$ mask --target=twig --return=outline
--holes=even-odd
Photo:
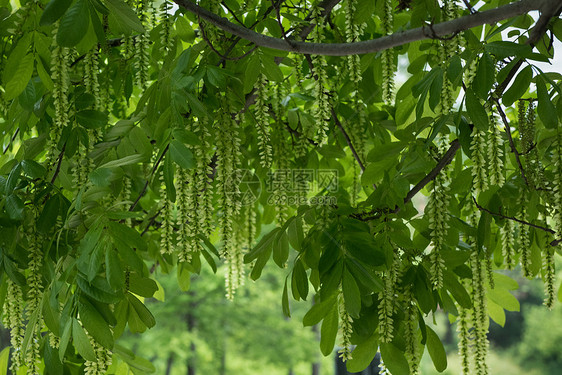
[[[472,14],[476,13],[476,12],[472,6],[469,2],[468,0],[463,0],[463,2],[467,8],[470,12]]]
[[[500,213],[494,212],[479,205],[476,200],[474,196],[472,198],[476,206],[479,210],[484,211],[494,216],[500,217],[506,219],[512,220],[517,222],[534,228],[539,229],[552,234],[556,234],[557,233],[553,230],[549,228],[541,226],[522,220],[516,218],[511,216],[504,215]]]
[[[275,1],[276,0],[271,0],[272,6],[275,9],[276,13],[277,21],[281,31],[283,39],[286,41],[288,42],[286,43],[292,44],[292,42],[288,37],[284,28],[282,24],[280,13],[280,7],[276,6]]]
[[[55,184],[54,183],[57,177],[60,172],[63,156],[65,152],[66,145],[66,141],[63,145],[61,152],[59,153],[57,165],[56,169],[53,176],[51,180],[51,184]]]
[[[461,146],[459,141],[460,140],[456,139],[450,143],[450,147],[437,164],[424,178],[409,191],[404,199],[404,204],[409,203],[416,194],[426,185],[438,176],[439,172],[446,166],[451,163],[457,151]]]
[[[220,57],[222,61],[227,61],[225,60],[234,61],[241,60],[250,54],[259,47],[255,46],[251,49],[245,53],[239,56],[234,57],[230,57],[219,52],[208,38],[205,31],[204,23],[202,22],[201,21],[199,17],[199,26],[201,31],[201,35],[203,39],[211,49],[214,52]]]
[[[143,188],[134,202],[129,209],[129,211],[133,211],[139,202],[140,200],[144,195],[145,194],[149,184],[155,173],[158,168],[159,165],[163,159],[169,148],[169,144],[168,144],[155,164],[152,169],[149,177],[146,181],[143,187]]]
[[[540,17],[531,31],[529,38],[525,43],[533,47],[537,41],[539,41],[545,31],[549,21],[554,16],[560,13],[562,6],[562,2],[559,0],[555,0],[551,1],[547,1],[537,9],[542,9]],[[508,73],[508,74],[502,83],[498,85],[493,94],[493,98],[500,98],[507,87],[521,66],[524,60],[521,57],[517,62]]]
[[[421,180],[409,191],[403,201],[404,205],[410,202],[417,193],[425,186],[438,176],[439,172],[451,162],[461,145],[458,139],[452,141],[448,150],[438,162],[436,166]],[[363,212],[350,215],[353,218],[363,221],[368,221],[378,219],[383,213],[388,214],[398,213],[401,207],[397,206],[394,209],[386,208],[372,210],[367,212]]]
[[[142,236],[147,232],[161,212],[163,208],[162,206],[156,213],[156,214],[151,217],[148,224],[147,225],[140,235]]]
[[[11,138],[10,141],[6,147],[3,151],[3,154],[6,154],[11,145],[15,140],[20,130],[20,128],[18,127]]]
[[[345,130],[343,126],[339,120],[335,111],[333,107],[331,106],[330,110],[331,108],[332,115],[336,124],[341,131],[347,143],[353,154],[353,155],[361,169],[362,173],[363,172],[365,171],[365,167],[360,158],[349,136]]]
[[[511,133],[509,122],[504,111],[502,109],[498,98],[493,98],[496,103],[496,107],[504,124],[505,130],[505,134],[506,132],[508,138],[511,150],[514,154],[522,177],[526,185],[529,185],[528,181],[526,177],[524,169],[520,159],[520,155],[514,143]]]

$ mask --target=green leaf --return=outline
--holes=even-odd
[[[91,361],[96,361],[96,356],[93,348],[88,337],[79,322],[74,318],[72,320],[72,334],[73,342],[74,346],[79,354],[86,360]]]
[[[389,371],[394,375],[409,375],[410,372],[408,362],[404,355],[403,351],[397,348],[394,344],[390,343],[381,343],[380,346],[381,357]]]
[[[278,266],[282,268],[284,267],[289,255],[289,243],[287,235],[284,231],[279,231],[276,239],[273,245],[273,258],[275,262]]]
[[[104,3],[110,11],[109,17],[110,19],[110,26],[116,34],[121,34],[130,35],[133,30],[138,33],[142,33],[145,31],[142,24],[133,10],[122,0],[108,0]]]
[[[36,87],[32,79],[27,83],[26,87],[20,95],[19,94],[18,100],[20,104],[25,110],[29,111],[33,111],[35,107],[35,103],[38,101]]]
[[[260,59],[258,53],[253,53],[249,58],[246,66],[244,78],[244,93],[248,93],[253,89],[261,70],[260,71],[261,65]]]
[[[521,70],[510,87],[505,92],[502,97],[502,103],[506,106],[511,106],[515,101],[523,96],[529,88],[533,77],[533,71],[531,66],[528,66]]]
[[[106,348],[112,350],[114,343],[113,335],[108,324],[97,310],[83,297],[78,304],[78,309],[81,321],[84,327],[95,340],[98,343]]]
[[[46,326],[54,334],[60,337],[61,334],[60,329],[61,320],[60,317],[58,301],[55,301],[58,303],[54,304],[52,302],[53,298],[51,298],[51,291],[47,291],[44,295],[45,301],[43,304],[42,312],[42,316]]]
[[[472,308],[472,304],[470,296],[466,290],[462,285],[457,279],[456,276],[449,271],[445,271],[443,277],[444,275],[444,286],[453,296],[459,305],[464,308],[468,309]]]
[[[181,129],[175,128],[177,129],[173,129],[172,134],[174,138],[181,142],[185,144],[192,145],[201,145],[201,140],[200,142],[198,135],[193,132],[186,129]]]
[[[56,38],[57,44],[63,47],[72,47],[78,44],[86,34],[88,30],[90,19],[89,8],[86,0],[77,0],[75,4],[66,12],[60,21]]]
[[[34,68],[34,57],[31,53],[26,55],[19,61],[15,72],[9,79],[5,85],[5,99],[8,100],[14,99],[22,93],[28,84],[32,76]]]
[[[10,356],[10,348],[9,346],[4,348],[0,354],[0,374],[4,375],[7,374],[8,364]]]
[[[89,178],[93,185],[100,187],[106,187],[110,185],[115,178],[114,175],[113,170],[109,168],[98,168],[89,173]]]
[[[356,260],[348,257],[345,261],[346,268],[350,271],[357,281],[370,290],[374,292],[379,292],[383,290],[383,284],[381,279],[372,271],[370,271],[361,264]]]
[[[37,221],[37,230],[42,233],[47,233],[54,228],[56,223],[59,212],[60,206],[60,199],[58,193],[49,198],[45,204],[41,213]]]
[[[119,259],[118,254],[113,248],[107,246],[105,255],[106,273],[106,277],[109,284],[112,289],[117,290],[122,289],[124,285],[125,281],[124,269]]]
[[[331,354],[333,350],[338,330],[338,313],[337,304],[334,303],[324,318],[321,328],[321,336],[320,345],[321,351],[325,357]]]
[[[176,198],[176,192],[174,182],[174,166],[172,163],[171,156],[168,154],[166,154],[164,160],[163,171],[163,175],[166,188],[166,196],[171,202],[175,202]]]
[[[369,366],[376,354],[379,346],[378,341],[378,336],[375,332],[365,341],[359,343],[355,348],[352,353],[352,359],[348,360],[346,364],[348,372],[353,373],[358,373],[363,371]]]
[[[268,250],[271,250],[278,231],[282,229],[278,227],[270,232],[264,236],[262,238],[256,246],[248,253],[244,257],[244,262],[249,263],[256,259],[260,254]]]
[[[185,169],[190,169],[195,167],[195,163],[193,159],[193,154],[184,144],[177,140],[172,140],[170,143],[170,151],[172,160],[181,167]]]
[[[22,59],[27,55],[30,48],[32,44],[33,38],[33,33],[29,32],[30,33],[24,33],[18,41],[16,45],[12,47],[12,49],[7,61],[3,67],[2,75],[3,79],[3,82],[7,83],[16,76],[16,72],[20,67]],[[25,84],[27,85],[27,81]]]
[[[488,53],[484,53],[478,65],[476,75],[473,81],[472,85],[473,89],[476,94],[480,99],[487,100],[489,92],[493,85],[495,81],[495,67],[493,61],[491,57]]]
[[[467,111],[475,126],[479,129],[483,131],[487,130],[489,126],[489,119],[485,109],[478,98],[474,94],[472,90],[467,90],[466,95],[466,107]]]
[[[493,289],[487,289],[486,296],[491,300],[497,304],[504,309],[510,311],[520,311],[520,305],[518,300],[508,291],[504,289],[495,288]]]
[[[324,300],[318,303],[315,303],[305,315],[303,318],[303,326],[312,326],[317,324],[328,315],[336,303],[337,299],[336,294],[332,294],[331,296]]]
[[[372,15],[376,8],[376,1],[366,0],[357,0],[356,10],[354,13],[354,20],[357,25],[359,25],[372,19]]]
[[[5,208],[10,219],[15,220],[22,220],[23,218],[24,203],[16,194],[11,194],[6,197],[5,204]]]
[[[306,300],[308,293],[309,287],[308,278],[301,259],[297,259],[294,266],[293,271],[293,285],[296,285],[300,296],[304,300]]]
[[[449,60],[449,61],[447,69],[447,77],[451,83],[455,84],[461,75],[462,71],[462,66],[460,56],[456,55]]]
[[[386,260],[384,253],[378,248],[377,244],[369,233],[363,232],[350,232],[342,234],[342,236],[345,241],[345,248],[350,255],[360,261],[368,265],[375,266],[379,266],[385,264]]]
[[[104,113],[96,110],[92,110],[86,109],[87,110],[82,110],[76,113],[76,121],[81,125],[85,127],[90,129],[94,129],[99,128],[105,126],[108,122],[108,116]]]
[[[40,19],[40,26],[47,26],[52,24],[58,20],[66,11],[69,7],[73,0],[51,0],[46,6]]]
[[[34,179],[43,177],[46,173],[47,172],[45,168],[34,160],[23,160],[20,164],[25,174],[31,178]]]
[[[361,297],[358,285],[351,273],[345,268],[343,272],[342,285],[342,290],[346,309],[349,314],[354,318],[358,318],[360,313],[361,307]]]
[[[495,56],[500,60],[510,56],[526,57],[528,55],[533,51],[530,45],[524,44],[520,44],[508,41],[495,41],[485,45],[484,47],[487,52]]]
[[[367,162],[378,162],[384,159],[393,157],[397,157],[403,149],[407,146],[407,142],[398,141],[396,142],[391,142],[378,146],[374,148],[368,153],[367,158]]]
[[[5,184],[4,193],[8,194],[9,193],[13,192],[21,176],[21,172],[22,170],[21,165],[20,163],[16,163],[16,164],[9,173],[8,178]]]
[[[555,129],[558,125],[558,118],[557,114],[556,109],[550,98],[546,85],[542,76],[538,76],[536,81],[537,89],[537,97],[538,101],[537,112],[541,120],[546,128]]]
[[[495,286],[501,288],[499,289],[516,290],[520,287],[517,281],[506,275],[501,273],[494,272],[493,275]]]
[[[435,67],[428,73],[417,83],[412,87],[412,93],[414,97],[418,98],[416,109],[416,118],[420,119],[422,117],[426,98],[430,88],[435,78],[442,74],[442,69],[439,67]]]
[[[189,106],[193,112],[196,116],[202,118],[209,117],[208,111],[207,110],[205,106],[196,96],[189,92],[184,92],[187,97]]]
[[[119,345],[115,345],[114,352],[118,354],[120,358],[124,360],[129,366],[140,371],[140,374],[145,373],[155,373],[155,367],[147,360],[141,357],[136,356],[133,352]]]
[[[215,274],[216,274],[217,268],[216,263],[211,254],[207,251],[203,249],[201,252],[201,253]]]
[[[295,250],[300,251],[301,249],[302,243],[304,239],[304,235],[302,225],[302,220],[298,215],[293,219],[289,219],[291,223],[288,223],[287,230],[288,239],[290,244]]]
[[[126,225],[115,222],[109,222],[108,225],[115,239],[116,237],[120,238],[120,240],[127,244],[131,247],[139,250],[144,251],[147,249],[147,243],[141,236],[138,231]]]
[[[66,351],[67,348],[70,341],[71,333],[72,332],[73,320],[69,319],[67,321],[59,342],[59,358],[61,362],[63,362]]]
[[[127,293],[127,298],[134,309],[143,323],[149,328],[153,327],[156,323],[155,318],[145,305],[136,297],[130,293]]]
[[[491,231],[490,227],[491,221],[491,216],[488,212],[482,211],[478,226],[477,237],[477,247],[480,251],[484,246],[488,247],[487,246],[490,240],[490,235]]]
[[[127,165],[136,164],[146,159],[145,155],[139,154],[134,154],[132,155],[126,156],[120,159],[114,160],[113,160],[102,165],[97,168],[113,168]]]
[[[438,336],[430,327],[426,327],[427,329],[427,345],[428,351],[436,369],[439,372],[443,372],[447,367],[447,359],[446,355],[445,350],[441,341]]]
[[[506,317],[504,309],[490,299],[487,299],[487,307],[488,313],[491,319],[493,319],[496,323],[502,327],[504,327],[506,321]]]
[[[285,278],[284,286],[282,296],[282,310],[285,317],[290,317],[290,309],[288,296],[287,279],[289,278]]]
[[[185,292],[189,290],[191,282],[191,274],[187,269],[186,267],[182,266],[178,266],[177,269],[177,279],[180,290]]]
[[[120,301],[122,297],[122,293],[113,291],[105,279],[101,279],[100,277],[96,277],[90,284],[87,280],[80,276],[76,277],[76,282],[79,288],[87,295],[91,297],[95,300],[100,302],[109,304],[116,303]]]
[[[283,82],[284,76],[279,66],[275,63],[271,57],[264,55],[263,54],[261,59],[262,67],[262,73],[271,81],[275,81],[279,83]]]
[[[151,279],[142,277],[138,275],[138,273],[134,272],[129,274],[129,290],[137,295],[147,298],[151,298],[158,289],[158,287],[155,281]]]

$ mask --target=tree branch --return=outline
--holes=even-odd
[[[504,111],[502,109],[498,99],[495,97],[496,107],[504,124],[505,130],[506,135],[507,135],[511,150],[514,154],[522,177],[526,185],[529,184],[527,179],[525,173],[523,166],[520,159],[520,155],[514,143],[511,133],[509,122]]]
[[[394,33],[390,35],[367,41],[362,41],[350,43],[323,43],[295,42],[289,43],[285,40],[260,34],[231,22],[226,19],[215,14],[189,0],[174,0],[175,3],[225,31],[254,43],[259,46],[291,52],[307,54],[339,56],[370,53],[384,50],[425,39],[443,37],[485,24],[491,24],[539,9],[542,14],[531,34],[531,38],[541,35],[550,19],[562,6],[562,0],[523,0],[493,9],[461,17],[453,20],[432,25],[431,29],[427,26]],[[330,4],[339,2],[339,0],[331,0]]]
[[[541,226],[522,220],[518,219],[514,217],[504,215],[500,213],[493,212],[479,205],[474,197],[472,198],[477,208],[482,211],[489,213],[491,215],[515,221],[521,224],[529,226],[547,232],[551,234],[556,235],[555,231],[549,228]],[[550,242],[550,246],[557,246],[562,240],[562,239],[554,240]]]
[[[66,141],[63,145],[62,149],[58,156],[58,160],[55,172],[54,173],[51,180],[51,184],[55,184],[54,183],[60,172],[60,170],[62,162],[66,147]]]
[[[129,211],[133,211],[139,202],[146,192],[147,189],[150,182],[158,168],[159,165],[163,159],[169,148],[169,144],[168,144],[157,161],[153,167],[149,177],[145,182],[143,188],[136,199],[133,203],[129,209]]]
[[[452,141],[448,150],[438,162],[436,166],[421,180],[409,191],[403,201],[405,204],[409,203],[416,194],[424,187],[434,179],[435,179],[442,169],[448,165],[453,159],[456,153],[461,146],[459,140],[456,139]],[[360,213],[349,215],[354,218],[363,221],[367,221],[377,219],[381,216],[382,213],[396,213],[400,211],[400,207],[396,206],[393,210],[387,208],[383,209],[378,209],[367,212]]]
[[[550,2],[547,1],[541,8],[541,15],[530,33],[529,39],[525,42],[532,47],[539,41],[545,31],[549,21],[554,16],[558,15],[562,8],[562,1],[558,0],[554,0]],[[523,63],[524,59],[519,59],[517,62],[508,73],[506,77],[497,87],[492,96],[499,99]]]
[[[416,194],[425,186],[434,179],[436,178],[440,171],[450,163],[453,159],[457,151],[461,146],[459,141],[460,140],[456,139],[451,142],[449,149],[447,151],[432,170],[409,191],[404,199],[404,204],[409,203]]]
[[[365,167],[360,158],[349,136],[345,130],[343,126],[339,120],[333,106],[330,107],[332,115],[336,124],[341,131],[349,147],[353,154],[353,155],[362,171],[363,172],[365,171]]]

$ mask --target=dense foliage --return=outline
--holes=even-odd
[[[554,257],[562,241],[562,107],[561,74],[544,72],[533,64],[553,58],[553,39],[562,40],[561,1],[351,0],[238,1],[142,0],[34,0],[20,3],[0,0],[1,73],[0,110],[0,264],[3,325],[11,329],[11,372],[32,374],[152,372],[152,365],[115,343],[125,330],[143,332],[157,323],[143,301],[158,292],[157,274],[175,272],[182,289],[188,289],[191,275],[226,262],[226,298],[233,299],[247,276],[258,279],[269,260],[287,271],[280,309],[290,317],[291,300],[315,300],[303,321],[305,326],[320,324],[322,354],[331,355],[337,339],[350,371],[365,368],[379,349],[386,367],[395,375],[419,372],[420,355],[426,347],[438,372],[448,365],[441,341],[423,318],[440,308],[458,320],[460,354],[465,374],[487,374],[488,318],[503,324],[506,310],[518,310],[518,302],[510,293],[518,284],[498,270],[521,266],[526,277],[544,279],[547,308],[556,303]],[[407,64],[407,77],[398,90],[394,81],[398,62]],[[256,242],[263,224],[276,224]]]

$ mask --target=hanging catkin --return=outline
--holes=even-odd
[[[382,66],[382,93],[383,101],[387,104],[391,104],[393,98],[394,82],[394,76],[396,69],[395,54],[393,49],[387,49],[382,52],[381,60]],[[384,5],[384,12],[382,22],[384,35],[390,35],[393,31],[393,22],[394,24],[392,2],[391,0],[385,0]]]

